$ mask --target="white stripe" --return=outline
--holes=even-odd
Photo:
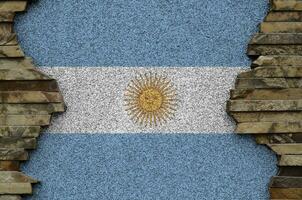
[[[240,67],[177,67],[173,68],[119,67],[42,67],[41,70],[57,79],[64,96],[68,109],[66,113],[53,119],[53,123],[47,131],[53,133],[232,133],[234,130],[234,124],[225,112],[226,101],[229,97],[229,91],[233,86],[236,75],[248,68]],[[174,119],[163,125],[154,128],[142,127],[132,122],[125,110],[123,94],[130,80],[134,78],[139,73],[149,72],[166,75],[175,84],[180,102]]]

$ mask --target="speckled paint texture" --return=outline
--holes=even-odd
[[[218,67],[205,67],[201,68],[191,67],[172,68],[160,67],[151,68],[141,67],[140,68],[134,67],[72,67],[45,67],[40,69],[58,80],[61,90],[64,95],[68,110],[67,112],[55,118],[47,131],[53,133],[61,132],[68,133],[175,133],[233,133],[234,128],[234,123],[230,118],[225,111],[226,107],[226,102],[229,97],[229,90],[234,85],[234,81],[237,74],[244,71],[244,68]],[[146,74],[151,73],[167,77],[175,87],[177,95],[177,105],[175,114],[172,119],[160,126],[142,126],[133,122],[125,109],[124,94],[128,84],[132,79],[136,78],[138,74]]]
[[[16,26],[20,42],[26,53],[34,58],[37,63],[42,66],[245,66],[249,65],[249,60],[245,55],[247,43],[251,36],[256,32],[258,24],[262,21],[268,8],[266,0],[101,0],[35,0],[29,8],[27,13],[18,16]]]
[[[234,135],[217,135],[213,134],[203,135],[193,135],[189,134],[169,135],[162,134],[154,135],[127,134],[111,135],[63,135],[44,134],[40,140],[39,149],[31,155],[31,160],[23,168],[28,174],[38,178],[43,182],[36,187],[35,194],[31,199],[56,200],[160,200],[268,200],[267,187],[269,178],[276,173],[275,165],[276,159],[264,146],[257,145],[251,138]]]
[[[276,175],[276,158],[267,148],[255,144],[250,136],[239,136],[232,133],[233,124],[225,113],[225,102],[237,74],[249,65],[250,61],[245,54],[246,48],[251,35],[255,33],[267,10],[267,0],[90,0],[34,0],[29,7],[28,12],[17,16],[16,28],[21,45],[27,55],[32,56],[43,71],[54,76],[59,82],[69,108],[65,114],[53,120],[53,124],[40,138],[38,150],[31,154],[31,160],[23,166],[24,172],[42,181],[35,187],[34,196],[26,199],[61,200],[241,200],[268,200],[267,185],[271,176]],[[164,127],[149,131],[136,126],[131,122],[122,107],[122,94],[129,80],[138,72],[153,70],[149,66],[160,67],[156,69],[169,75],[177,87],[182,105],[179,109],[176,118]]]

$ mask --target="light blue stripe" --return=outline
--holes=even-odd
[[[190,134],[168,135],[142,135],[138,134],[116,135],[45,134],[40,138],[39,149],[32,154],[31,159],[23,168],[28,174],[41,180],[42,184],[36,187],[33,199],[54,200],[173,200],[264,200],[268,199],[267,187],[270,177],[276,174],[276,157],[263,146],[258,145],[248,136],[243,137],[232,134],[222,134],[194,135]]]
[[[257,26],[265,15],[268,1],[262,0],[149,0],[40,0],[32,3],[27,14],[17,16],[16,27],[22,46],[27,54],[33,57],[39,66],[247,66],[249,61],[245,54],[247,43],[251,35],[257,31]]]

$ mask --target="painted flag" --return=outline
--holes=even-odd
[[[38,150],[31,154],[31,160],[22,167],[25,172],[41,181],[35,188],[34,196],[28,199],[59,200],[196,200],[263,200],[268,199],[267,185],[270,177],[277,173],[275,156],[264,147],[256,144],[251,137],[234,135],[234,124],[225,112],[225,104],[237,74],[247,69],[250,62],[245,53],[248,41],[257,30],[257,26],[262,20],[267,10],[267,2],[263,0],[147,0],[57,0],[33,1],[26,15],[21,14],[17,16],[16,27],[22,47],[26,54],[34,58],[40,69],[58,80],[68,108],[67,112],[55,118],[52,125],[48,128],[40,139]]]

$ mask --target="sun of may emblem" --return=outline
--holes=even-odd
[[[150,73],[140,74],[129,83],[125,93],[125,102],[126,110],[131,118],[133,120],[137,123],[147,126],[157,126],[158,124],[162,124],[166,122],[173,117],[176,110],[177,102],[176,95],[176,91],[173,85],[170,80],[165,77]]]

